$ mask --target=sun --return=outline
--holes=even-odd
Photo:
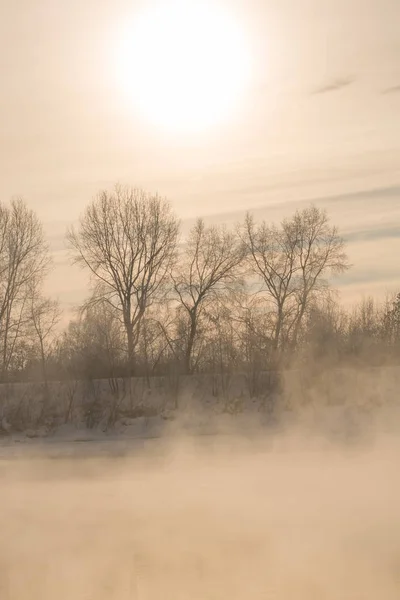
[[[221,7],[217,8],[217,1],[165,0],[161,3],[149,5],[125,28],[117,54],[117,73],[118,81],[133,107],[146,120],[159,127],[175,132],[193,132],[208,129],[232,117],[242,101],[250,79],[251,67],[251,55],[245,34],[238,20]]]

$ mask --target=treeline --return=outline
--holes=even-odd
[[[137,189],[118,186],[111,192],[103,191],[86,207],[77,225],[66,232],[72,262],[88,272],[92,292],[64,330],[60,330],[61,311],[57,302],[43,296],[43,283],[52,265],[42,226],[35,214],[20,199],[0,207],[0,373],[2,381],[42,380],[46,388],[51,379],[91,379],[206,372],[260,371],[304,364],[386,364],[400,357],[400,295],[379,306],[370,298],[348,313],[337,302],[332,280],[349,268],[344,241],[324,211],[314,206],[298,211],[278,224],[256,222],[251,214],[234,227],[208,226],[200,218],[184,240],[180,234],[180,224],[167,200]]]

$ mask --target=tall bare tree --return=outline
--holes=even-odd
[[[94,299],[104,299],[120,312],[126,333],[129,369],[132,376],[135,351],[139,338],[141,324],[146,310],[164,292],[174,260],[179,224],[168,202],[157,195],[151,195],[142,190],[128,187],[116,186],[113,192],[103,191],[89,204],[80,219],[78,229],[71,228],[67,234],[69,245],[74,253],[74,262],[90,271],[94,287]]]
[[[246,215],[245,223],[239,230],[241,237],[247,248],[247,262],[251,272],[259,278],[262,284],[262,290],[274,307],[275,323],[272,335],[275,348],[285,348],[289,342],[293,347],[297,342],[301,325],[310,303],[315,296],[328,288],[327,277],[341,273],[349,267],[343,239],[339,235],[337,228],[331,225],[325,211],[313,206],[296,212],[293,217],[282,222],[280,227],[270,226],[263,222],[257,225],[250,214]]]
[[[3,378],[7,376],[17,341],[24,333],[24,329],[29,321],[29,299],[33,282],[40,286],[50,264],[48,249],[45,239],[42,226],[34,212],[27,208],[26,204],[20,199],[13,199],[10,206],[0,205],[0,311],[1,369]]]
[[[292,344],[296,345],[302,323],[310,302],[314,299],[317,294],[328,290],[329,286],[327,278],[340,274],[347,270],[350,266],[346,252],[344,240],[339,234],[337,227],[330,224],[327,212],[312,205],[301,211],[297,211],[292,219],[283,222],[283,229],[288,231],[289,237],[296,241],[298,268],[295,286],[296,290],[296,311],[291,324],[291,334]]]
[[[257,225],[252,215],[248,212],[243,226],[240,230],[241,239],[245,243],[247,251],[246,256],[250,272],[262,281],[262,289],[267,295],[268,300],[273,303],[274,323],[271,335],[275,349],[277,349],[281,341],[283,329],[285,322],[293,311],[293,304],[292,299],[296,291],[293,281],[297,270],[296,259],[297,250],[296,245],[297,240],[290,235],[287,228],[280,229],[274,225],[269,225],[264,221]]]
[[[184,316],[184,352],[183,363],[185,372],[190,373],[194,370],[193,354],[195,343],[198,337],[200,321],[209,302],[215,301],[228,285],[233,283],[238,276],[237,269],[243,258],[243,248],[234,234],[222,226],[214,226],[206,227],[203,220],[199,219],[191,230],[180,261],[174,272],[174,288],[180,309]]]

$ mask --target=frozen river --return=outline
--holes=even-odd
[[[318,600],[323,599],[398,600],[400,593],[400,490],[398,471],[400,445],[394,437],[383,437],[369,447],[343,448],[292,437],[265,444],[259,440],[239,439],[232,436],[203,437],[166,443],[161,440],[58,441],[44,444],[19,442],[0,448],[1,509],[0,514],[0,596],[2,600],[71,600],[124,600],[235,599]]]

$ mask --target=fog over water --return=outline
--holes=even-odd
[[[400,485],[398,477],[399,442],[393,433],[377,433],[365,442],[329,442],[323,437],[297,432],[270,436],[177,438],[173,441],[150,440],[123,456],[97,456],[95,451],[83,456],[50,458],[49,451],[29,458],[29,448],[17,459],[3,451],[0,466],[1,503],[0,520],[0,597],[4,600],[52,599],[145,600],[245,599],[308,600],[318,599],[398,600],[400,589]]]

